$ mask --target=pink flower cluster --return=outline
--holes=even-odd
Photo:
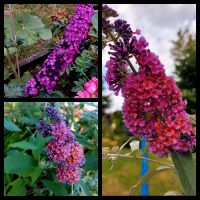
[[[160,157],[167,156],[170,150],[180,152],[188,152],[196,146],[196,131],[189,120],[189,115],[186,113],[185,108],[187,102],[182,99],[182,95],[173,78],[166,75],[165,72],[164,66],[160,61],[157,55],[156,55],[145,47],[149,46],[144,37],[136,38],[133,34],[140,34],[140,31],[132,32],[132,36],[130,38],[130,28],[128,31],[122,28],[129,26],[123,21],[118,21],[116,32],[122,31],[119,34],[127,36],[125,42],[123,37],[113,45],[110,45],[111,49],[115,51],[110,53],[113,57],[106,63],[106,67],[108,68],[105,79],[109,85],[109,89],[113,90],[117,96],[119,91],[121,88],[124,101],[122,109],[124,121],[130,132],[137,136],[144,136],[148,142],[150,151]],[[128,58],[133,57],[133,55],[139,65],[139,69],[137,73],[129,72],[127,65],[121,64],[123,60],[125,64]]]
[[[70,168],[70,167],[65,166],[61,164],[59,164],[58,167],[57,177],[59,177],[59,181],[62,183],[65,183],[67,179],[67,183],[70,185],[72,185],[80,180],[81,176],[81,171],[79,167]]]
[[[48,117],[52,120],[54,118],[55,120],[55,115],[56,115],[58,120],[49,126],[51,126],[51,131],[52,137],[48,142],[46,145],[47,156],[52,160],[57,163],[58,163],[58,167],[56,176],[57,176],[59,182],[65,183],[72,184],[76,183],[80,178],[81,176],[81,172],[80,168],[85,162],[84,151],[80,144],[79,143],[75,141],[75,137],[73,133],[71,132],[69,127],[67,127],[64,121],[64,119],[63,121],[60,115],[58,119],[58,112],[56,113],[56,111],[54,107],[47,107],[43,110],[47,110]],[[47,125],[46,123],[43,127],[44,123],[40,121],[38,126],[37,126],[39,131],[43,133],[47,128],[46,129]],[[47,133],[42,135],[47,136]],[[50,112],[52,115],[54,116],[50,116]]]
[[[55,47],[54,51],[50,54],[43,64],[42,69],[36,74],[35,78],[33,78],[26,83],[24,93],[31,96],[36,96],[41,88],[44,88],[48,93],[52,93],[56,85],[59,80],[59,73],[64,71],[71,64],[72,64],[75,56],[79,51],[80,46],[81,42],[87,38],[89,28],[91,24],[91,20],[94,13],[93,6],[92,4],[77,4],[76,11],[74,17],[70,21],[70,22],[66,28],[63,38],[59,43],[59,46]]]
[[[98,79],[96,77],[92,77],[92,79],[85,83],[84,86],[84,91],[78,91],[75,97],[76,98],[97,98],[98,96]]]

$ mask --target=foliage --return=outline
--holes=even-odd
[[[51,29],[46,27],[38,16],[34,16],[27,13],[20,13],[15,15],[14,22],[15,31],[16,35],[17,43],[25,46],[35,44],[39,38],[46,40],[50,39],[52,38],[52,34]],[[5,17],[4,20],[5,36],[6,38],[4,46],[5,45],[8,49],[8,47],[12,47],[14,42],[13,39],[13,33],[10,26],[11,22],[11,18],[9,17]]]
[[[22,103],[16,102],[4,103],[4,185],[4,196],[96,196],[98,193],[98,118],[97,103],[56,103],[56,106],[68,120],[68,122],[76,137],[76,139],[84,148],[86,159],[86,163],[83,168],[81,180],[74,185],[73,188],[65,184],[61,184],[56,180],[55,173],[56,167],[54,162],[50,162],[45,151],[45,145],[49,138],[50,137],[44,138],[36,131],[35,126],[38,120],[41,118],[42,114],[40,110],[41,103],[36,103],[24,102]]]
[[[173,47],[171,51],[173,56],[175,60],[175,73],[178,77],[179,79],[177,83],[183,94],[183,97],[187,99],[188,103],[187,107],[187,111],[191,114],[197,113],[196,112],[196,40],[195,36],[190,33],[188,29],[184,29],[186,30],[179,30],[177,34],[178,38],[177,40],[173,41]]]
[[[185,192],[185,195],[190,196],[195,196],[196,194],[196,167],[193,159],[192,158],[192,154],[184,155],[180,153],[172,152],[171,151],[171,156],[174,164],[176,168],[178,175]]]

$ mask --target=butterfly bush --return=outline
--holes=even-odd
[[[64,72],[67,67],[73,63],[74,58],[79,51],[80,45],[87,37],[93,14],[94,14],[93,5],[91,4],[77,4],[75,15],[71,19],[65,30],[63,37],[53,51],[44,62],[40,71],[36,74],[35,78],[30,79],[25,86],[24,93],[31,96],[34,96],[38,95],[40,89],[43,88],[49,93],[53,92],[56,85],[59,80],[59,73]]]
[[[78,91],[75,97],[76,98],[97,98],[98,96],[98,79],[96,77],[92,77],[92,79],[85,83],[84,86],[84,91]]]
[[[51,135],[50,139],[46,145],[46,150],[48,158],[54,161],[58,166],[56,175],[59,182],[64,183],[71,185],[75,183],[80,180],[81,176],[81,171],[80,167],[84,165],[85,162],[84,151],[82,147],[75,139],[75,135],[70,131],[70,127],[66,126],[66,124],[64,120],[54,107],[50,105],[51,106],[47,106],[43,109],[45,116],[52,122],[49,124],[44,120],[42,119],[38,121],[37,128],[43,137]]]
[[[139,137],[144,136],[149,146],[150,151],[160,157],[163,157],[168,155],[170,151],[173,151],[185,153],[196,147],[196,130],[192,125],[188,115],[185,110],[187,101],[182,99],[182,95],[172,76],[167,76],[165,72],[164,66],[159,59],[159,57],[148,49],[148,43],[144,37],[139,37],[141,31],[137,29],[134,33],[129,25],[125,20],[117,19],[112,26],[114,30],[106,32],[112,38],[120,38],[114,40],[114,43],[109,44],[110,50],[110,59],[106,64],[107,71],[105,78],[110,90],[114,91],[115,95],[118,95],[120,90],[121,90],[124,101],[122,108],[123,118],[125,124],[131,133]],[[137,73],[130,64],[130,58],[134,57],[140,68]],[[131,67],[132,71],[131,72],[129,66]]]

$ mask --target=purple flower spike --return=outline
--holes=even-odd
[[[92,17],[94,13],[93,6],[92,4],[77,4],[76,11],[74,17],[70,21],[65,30],[63,37],[59,43],[59,44],[43,63],[42,68],[36,75],[37,82],[41,85],[37,85],[34,79],[29,80],[26,84],[24,93],[33,96],[37,96],[39,88],[43,88],[49,93],[53,92],[56,85],[59,80],[59,72],[64,72],[67,67],[73,63],[74,58],[79,51],[80,45],[87,37],[89,28],[91,24]]]

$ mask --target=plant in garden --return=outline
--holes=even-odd
[[[103,33],[113,41],[109,43],[110,51],[109,50],[110,59],[106,64],[107,70],[105,78],[110,90],[114,91],[115,95],[118,95],[119,91],[121,90],[124,101],[122,108],[124,122],[125,124],[132,134],[138,137],[144,137],[148,143],[149,149],[150,151],[160,157],[168,156],[169,152],[171,152],[174,163],[179,159],[176,155],[180,155],[186,158],[196,147],[196,130],[189,119],[189,114],[186,113],[185,108],[187,101],[182,99],[182,95],[173,78],[166,75],[165,72],[164,65],[160,62],[159,57],[148,49],[148,43],[143,36],[139,37],[141,31],[139,30],[133,31],[128,23],[124,20],[118,19],[111,24],[108,20],[106,22],[105,18],[112,17],[111,13],[115,13],[114,17],[118,16],[114,11],[106,6],[103,6],[103,12],[104,12],[102,21],[103,25]],[[187,190],[183,184],[183,186],[187,194],[191,195],[195,193],[195,185],[191,185],[191,190]],[[137,72],[130,60],[133,56],[139,66],[139,70]],[[179,170],[176,164],[174,165],[179,172]]]
[[[4,110],[4,151],[5,155],[4,162],[4,196],[92,196],[98,195],[98,112],[97,109],[98,107],[96,103],[55,103],[55,107],[53,103],[34,103],[26,102],[24,103],[16,102],[5,103]]]
[[[32,82],[28,81],[25,87],[25,93],[29,95],[37,95],[40,87],[44,88],[48,93],[52,93],[59,79],[59,72],[63,72],[68,66],[72,64],[73,61],[76,54],[78,53],[81,42],[86,39],[93,15],[94,13],[92,4],[79,4],[76,8],[76,12],[74,16],[70,21],[66,29],[62,39],[60,41],[58,46],[54,50],[48,57],[44,63],[42,69],[35,75],[35,80],[38,84],[33,86]]]
[[[59,4],[49,5],[50,9],[46,10],[45,6],[36,4],[33,8],[25,4],[19,5],[17,4],[13,6],[14,10],[13,21],[14,19],[14,29],[13,31],[17,39],[21,43],[17,44],[19,59],[20,73],[15,72],[15,59],[13,55],[15,43],[12,40],[10,26],[10,17],[5,16],[4,21],[5,34],[4,45],[4,91],[5,97],[40,97],[44,98],[57,97],[65,98],[70,97],[74,97],[78,91],[82,90],[85,82],[93,77],[97,77],[98,69],[98,13],[97,6],[90,4],[83,4],[79,5],[73,4],[64,4],[62,10]],[[21,12],[31,11],[32,14],[37,14],[38,9],[44,9],[44,14],[39,14],[40,18],[36,16]],[[20,76],[21,80],[20,85],[18,80]],[[47,24],[42,23],[43,19]],[[85,12],[82,16],[81,12]],[[18,33],[22,33],[20,37]],[[14,78],[13,73],[14,73],[16,78]]]
[[[75,137],[73,133],[70,131],[70,127],[67,127],[64,120],[52,105],[44,107],[44,112],[46,116],[51,122],[52,124],[48,124],[42,119],[38,122],[37,127],[37,128],[41,133],[43,137],[48,136],[51,131],[52,136],[53,136],[48,142],[46,146],[46,149],[48,157],[55,162],[58,163],[58,167],[56,175],[60,183],[66,183],[66,182],[71,185],[75,183],[80,180],[81,176],[81,172],[79,167],[83,165],[85,163],[85,159],[83,149],[78,142],[75,141]]]

